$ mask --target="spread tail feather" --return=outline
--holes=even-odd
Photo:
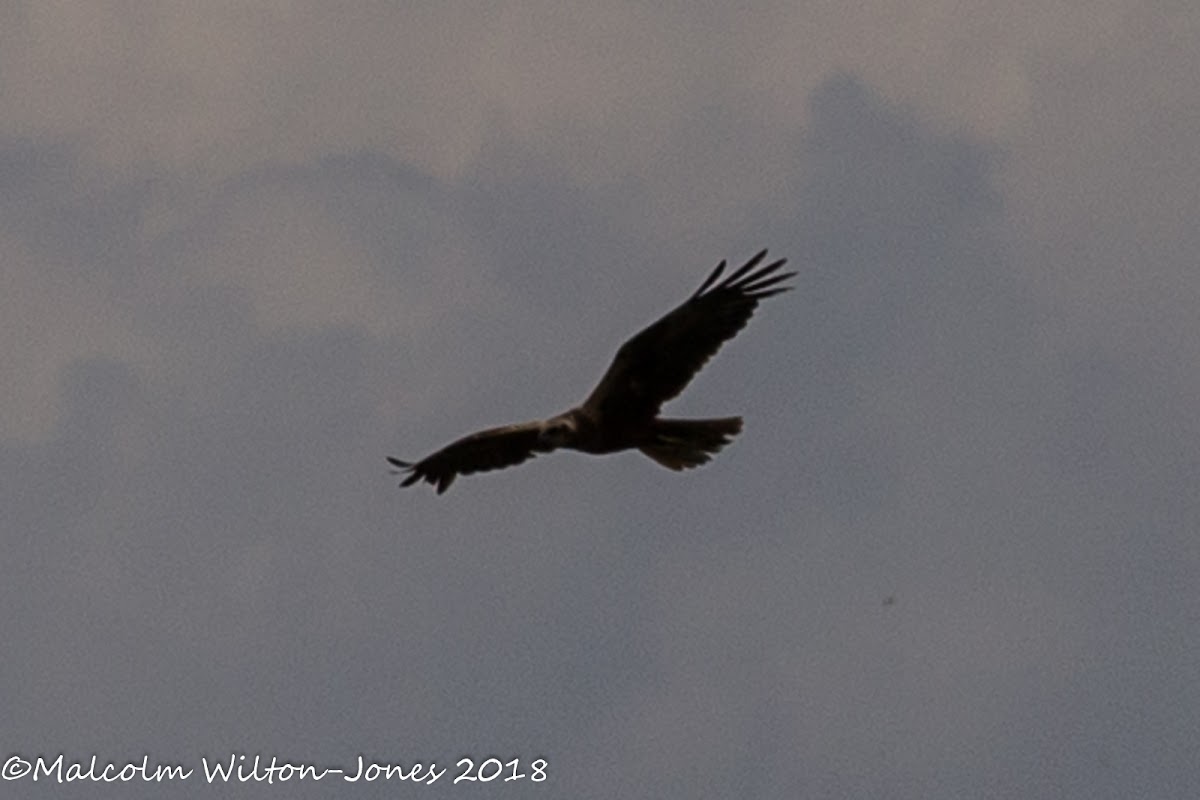
[[[676,471],[695,467],[705,463],[737,434],[742,430],[742,420],[739,416],[719,419],[688,420],[656,419],[654,424],[652,441],[639,447],[643,453],[663,466]]]

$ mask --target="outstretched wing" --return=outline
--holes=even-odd
[[[614,415],[655,416],[663,403],[677,396],[705,363],[746,325],[760,300],[789,289],[777,285],[796,273],[779,273],[786,260],[781,259],[759,267],[768,252],[764,249],[718,284],[727,262],[723,260],[689,299],[629,340],[621,347],[603,378],[584,404],[585,411],[601,419]]]
[[[386,458],[396,469],[393,474],[407,474],[400,486],[407,487],[421,480],[436,486],[438,494],[445,492],[457,476],[509,467],[525,461],[535,455],[535,448],[542,425],[539,421],[493,428],[468,435],[415,463],[406,462],[392,457]]]

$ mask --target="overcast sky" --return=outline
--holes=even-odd
[[[1152,0],[802,3],[138,3],[0,2],[0,529],[1,755],[182,765],[195,774],[169,784],[9,783],[5,796],[207,798],[239,796],[685,798],[1194,798],[1200,795],[1200,55],[1200,5]],[[383,457],[417,458],[476,428],[552,415],[583,399],[626,338],[688,296],[720,259],[743,260],[763,246],[791,261],[795,291],[771,299],[667,411],[677,416],[745,416],[745,432],[706,467],[676,475],[636,453],[599,458],[561,452],[503,472],[460,479],[447,494],[397,488]],[[233,754],[356,771],[356,758],[451,770],[427,788],[392,782],[206,785],[200,761]],[[545,759],[547,780],[452,786],[459,758]]]

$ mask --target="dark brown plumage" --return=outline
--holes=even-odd
[[[391,457],[387,459],[404,477],[401,487],[424,480],[444,492],[458,476],[516,465],[538,454],[562,447],[598,454],[636,448],[660,464],[676,471],[704,464],[742,429],[741,417],[701,420],[676,420],[657,417],[662,404],[678,395],[708,360],[746,325],[760,300],[792,288],[778,285],[795,274],[778,272],[786,262],[784,258],[759,267],[767,253],[766,249],[718,283],[727,263],[723,260],[689,299],[623,344],[592,394],[581,405],[549,419],[489,429],[466,436],[414,464]]]

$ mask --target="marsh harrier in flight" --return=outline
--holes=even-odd
[[[415,463],[388,457],[397,474],[406,474],[400,485],[406,487],[423,480],[445,492],[457,476],[514,466],[534,456],[564,447],[592,454],[604,454],[635,448],[662,465],[675,471],[701,466],[742,430],[741,417],[710,419],[665,419],[658,416],[661,404],[676,397],[709,359],[747,324],[760,300],[792,288],[777,285],[796,273],[779,273],[786,260],[780,259],[759,268],[767,253],[766,249],[718,283],[727,263],[723,260],[689,299],[622,345],[594,392],[580,405],[550,419],[493,428],[468,435]]]

